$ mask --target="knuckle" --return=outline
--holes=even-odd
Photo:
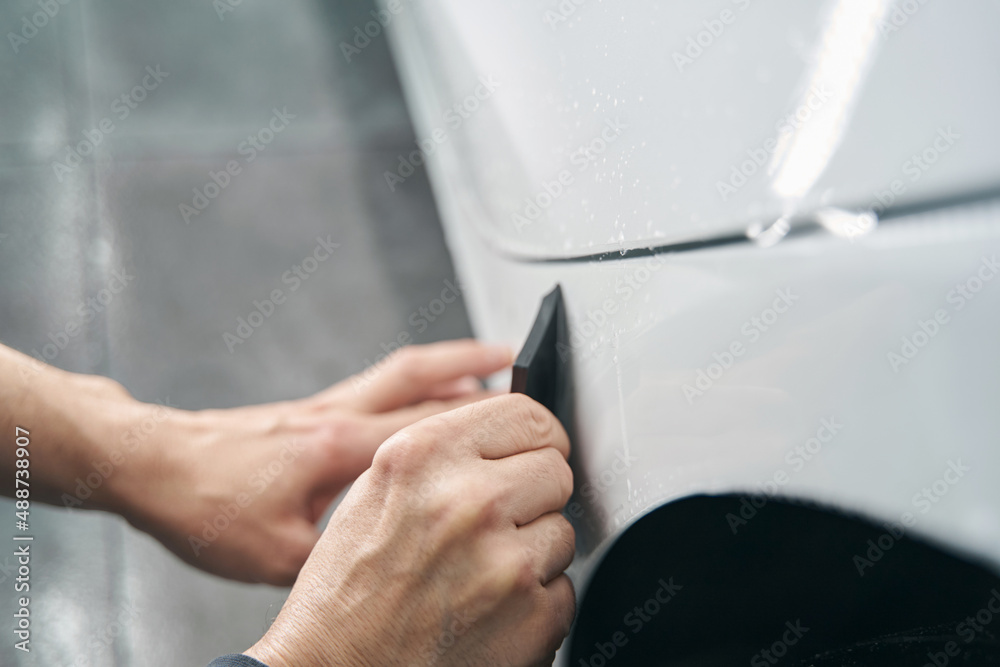
[[[561,497],[564,505],[572,495],[574,488],[574,477],[572,469],[566,460],[556,451],[558,459],[558,479],[560,486]]]
[[[498,524],[503,516],[503,503],[494,495],[480,492],[474,503],[479,521],[481,525],[493,526]]]
[[[391,436],[377,449],[373,459],[372,467],[380,476],[397,477],[411,473],[422,460],[426,458],[428,448],[423,441],[404,429]]]
[[[564,539],[568,547],[575,552],[576,546],[576,534],[575,529],[569,519],[564,516],[560,515],[564,522],[565,529],[564,534]]]
[[[571,496],[573,491],[573,474],[571,468],[561,454],[551,446],[538,451],[542,458],[538,465],[530,465],[524,466],[524,472],[531,482],[540,488],[544,488],[547,493],[555,492],[559,499],[561,506],[565,504]]]
[[[491,490],[472,480],[468,479],[457,486],[453,492],[455,504],[466,508],[476,519],[476,524],[493,525],[501,515],[502,503]]]
[[[544,451],[547,464],[544,469],[539,470],[540,474],[544,474],[545,482],[558,488],[559,495],[564,505],[572,494],[573,490],[574,480],[572,469],[562,454],[552,447],[547,447]]]
[[[535,587],[540,586],[536,569],[536,565],[532,559],[523,556],[517,560],[515,566],[514,579],[517,590],[522,591],[528,591]]]
[[[553,526],[552,533],[555,544],[561,553],[570,552],[575,552],[575,545],[576,537],[574,528],[566,517],[560,514]]]
[[[540,404],[530,399],[521,403],[520,421],[531,440],[541,446],[547,446],[553,442],[554,430],[554,417]]]
[[[575,617],[576,605],[576,594],[575,589],[571,581],[567,578],[567,595],[561,604],[556,604],[554,610],[555,614],[554,617],[559,620],[559,624],[557,628],[559,642],[569,634]]]
[[[459,538],[470,535],[480,523],[481,515],[478,508],[469,503],[450,501],[441,498],[434,505],[437,514],[442,517],[442,522],[441,530],[444,541],[450,541],[450,538]]]
[[[538,603],[538,608],[546,623],[549,635],[548,639],[553,647],[558,647],[564,638],[569,634],[575,617],[576,605],[576,595],[574,587],[568,576],[564,574],[555,582],[559,582],[550,590],[543,589],[540,593],[541,597]]]
[[[446,484],[440,492],[436,493],[430,504],[430,511],[438,518],[445,538],[453,537],[463,539],[479,533],[482,529],[496,524],[501,516],[501,503],[492,492],[470,479],[462,479]]]
[[[495,577],[501,594],[507,596],[520,594],[531,590],[539,584],[534,562],[529,553],[522,551],[509,550],[500,558]]]
[[[551,557],[555,557],[560,561],[568,564],[572,559],[575,553],[575,532],[568,520],[561,515],[555,515],[552,521],[546,524],[545,528],[540,532],[530,545],[529,550],[534,556],[547,560]]]
[[[506,424],[505,428],[514,428],[518,438],[523,438],[532,443],[537,447],[548,446],[554,442],[556,420],[552,414],[543,406],[536,401],[522,394],[510,394],[498,398],[496,403],[497,413],[492,416],[496,421]]]

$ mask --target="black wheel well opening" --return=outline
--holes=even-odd
[[[1000,615],[966,644],[969,627],[960,627],[961,620],[982,611],[995,594],[1000,611],[1000,578],[985,567],[965,561],[906,534],[903,524],[874,524],[863,518],[817,507],[773,498],[757,509],[743,496],[695,496],[660,507],[631,526],[605,554],[582,595],[578,616],[570,641],[570,666],[612,666],[776,664],[856,664],[840,657],[828,663],[814,657],[828,652],[855,651],[891,634],[926,638],[902,649],[922,660],[952,639],[957,641],[965,664],[1000,664],[1000,651],[993,632],[1000,630]],[[870,655],[857,664],[897,664],[893,658]],[[979,650],[987,662],[968,661]],[[892,653],[883,638],[877,651]]]

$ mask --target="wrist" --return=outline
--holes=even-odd
[[[25,427],[34,429],[34,442],[39,444],[39,458],[53,465],[39,466],[36,478],[41,500],[68,507],[83,507],[114,511],[116,503],[111,481],[117,470],[109,461],[118,426],[124,415],[133,412],[141,405],[117,382],[104,377],[80,375],[48,367],[35,380],[36,384],[23,403],[24,412],[27,416]],[[45,415],[45,419],[36,421],[32,416]]]
[[[100,500],[103,508],[121,515],[134,526],[155,535],[185,530],[182,510],[194,486],[192,463],[188,448],[199,432],[199,413],[171,407],[167,404],[134,402],[114,409],[102,446],[98,447],[104,472],[111,472],[106,477],[105,494]]]
[[[167,478],[174,476],[179,469],[170,455],[169,443],[183,440],[171,437],[177,422],[182,421],[186,412],[164,405],[133,401],[111,407],[100,443],[94,449],[100,458],[91,467],[101,466],[100,474],[106,478],[104,496],[100,499],[107,509],[122,515],[132,523],[144,521],[155,489]]]
[[[161,505],[151,492],[166,480],[178,477],[180,469],[165,444],[172,441],[171,430],[190,413],[164,405],[143,403],[134,398],[118,383],[105,377],[68,374],[58,380],[50,396],[57,403],[60,417],[53,435],[56,442],[73,444],[60,448],[70,462],[64,479],[57,480],[56,486],[61,492],[57,504],[113,512],[121,515],[134,524],[149,522]]]
[[[345,639],[330,632],[329,622],[313,618],[311,614],[303,615],[301,609],[287,602],[275,621],[260,640],[243,653],[271,667],[357,667],[371,663],[360,658]],[[314,604],[326,604],[319,600],[314,598]]]
[[[287,633],[277,631],[272,627],[258,642],[243,653],[271,667],[291,667],[296,666],[307,667],[321,664],[316,658],[315,654],[311,654],[313,659],[306,658],[311,652],[293,637],[288,636]],[[281,635],[280,639],[275,635]]]

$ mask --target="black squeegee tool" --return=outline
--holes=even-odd
[[[525,394],[537,401],[554,413],[572,439],[573,405],[569,337],[561,288],[558,284],[544,298],[526,342],[514,363],[511,392]]]

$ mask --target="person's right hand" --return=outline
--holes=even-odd
[[[575,611],[575,594],[565,571],[574,557],[575,532],[560,512],[573,490],[572,474],[566,460],[570,446],[565,431],[550,412],[527,396],[512,394],[489,399],[422,420],[392,435],[377,451],[371,468],[361,475],[334,514],[270,630],[246,653],[274,667],[334,665],[548,665],[569,630]]]

